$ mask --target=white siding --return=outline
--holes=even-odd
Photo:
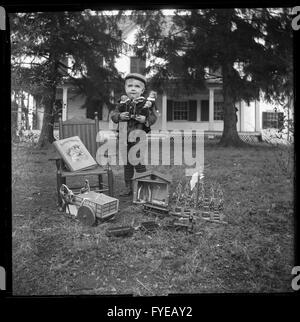
[[[255,102],[250,102],[249,106],[247,103],[244,103],[242,107],[243,109],[244,107],[244,131],[249,132],[254,132],[255,130]]]
[[[125,55],[121,54],[119,58],[116,59],[115,64],[116,67],[121,74],[123,74],[123,76],[127,75],[130,71],[130,57]]]
[[[281,105],[279,104],[272,104],[262,100],[260,100],[260,108],[261,112],[274,112],[275,107],[276,107],[278,112],[283,112],[283,109]]]
[[[156,107],[159,112],[157,114],[156,112],[157,118],[157,120],[155,124],[150,127],[153,129],[158,130],[162,129],[162,115],[161,117],[162,109],[162,95],[158,95],[156,102]]]
[[[172,130],[194,129],[209,130],[209,122],[201,122],[201,100],[209,100],[209,90],[202,93],[188,97],[173,98],[168,96],[168,99],[179,100],[197,100],[197,121],[193,122],[187,121],[167,121],[166,124],[167,129]],[[255,132],[255,102],[251,102],[249,106],[244,101],[243,104],[238,103],[237,108],[239,109],[238,114],[237,130],[240,131]],[[84,103],[84,97],[76,97],[72,96],[72,93],[68,92],[68,119],[73,118],[81,118],[86,116],[86,110],[79,107]],[[118,71],[124,76],[130,72],[130,57],[134,56],[134,52],[129,52],[123,53],[115,60],[115,65]],[[262,112],[267,111],[274,111],[274,107],[277,106],[278,112],[282,111],[281,106],[267,103],[261,99],[259,103],[259,116],[260,128],[262,128]],[[130,26],[124,30],[124,41],[130,45],[135,44],[135,37],[138,31],[137,27]],[[156,123],[152,127],[153,130],[157,130],[162,129],[162,96],[159,95],[156,103],[158,111],[158,118]],[[108,122],[107,120],[108,112],[105,108],[102,115],[103,119],[99,124],[101,129],[116,129],[117,125],[111,122],[110,117]],[[216,131],[223,131],[224,121],[213,121],[211,130]],[[217,94],[215,91],[214,100],[215,102],[222,101],[222,97],[219,90]],[[146,66],[150,65],[150,59],[146,59]],[[152,89],[149,87],[148,91]]]
[[[129,52],[125,54],[120,54],[120,55],[115,61],[115,66],[119,72],[123,74],[123,76],[127,75],[130,71],[130,56],[134,56],[134,54],[133,52]],[[135,41],[135,36],[137,31],[136,27],[135,29],[133,29],[127,34],[125,39],[123,40],[127,43],[131,45],[133,45]]]

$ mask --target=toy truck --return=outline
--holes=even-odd
[[[77,218],[83,223],[87,225],[93,225],[98,220],[106,220],[110,219],[115,216],[118,211],[119,205],[119,200],[115,198],[106,195],[102,193],[98,193],[93,191],[88,191],[90,192],[74,195],[73,199],[73,203],[78,209],[77,214]]]
[[[106,195],[102,193],[98,193],[94,191],[90,191],[89,187],[84,193],[84,189],[81,189],[81,193],[75,195],[67,186],[63,184],[60,189],[61,198],[62,198],[65,209],[68,209],[69,213],[76,216],[81,222],[87,225],[91,225],[95,224],[99,220],[107,220],[112,218],[118,212],[119,206],[119,200],[115,198]]]

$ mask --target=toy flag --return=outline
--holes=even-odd
[[[190,182],[191,190],[193,190],[197,182],[198,182],[199,172],[195,172],[192,176]],[[204,177],[203,173],[200,173],[200,180],[204,178]]]

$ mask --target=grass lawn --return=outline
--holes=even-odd
[[[149,235],[137,230],[132,237],[122,238],[110,238],[105,235],[105,230],[109,227],[127,224],[136,226],[142,221],[154,219],[143,214],[140,207],[133,205],[128,198],[120,198],[120,211],[113,221],[104,223],[94,227],[86,227],[76,220],[57,210],[55,162],[47,160],[55,155],[54,147],[47,150],[37,150],[24,144],[14,145],[12,149],[12,157],[13,203],[12,207],[13,267],[13,295],[117,294],[150,295],[166,295],[171,293],[268,292],[291,292],[291,270],[294,265],[293,174],[286,166],[288,153],[286,148],[275,147],[260,143],[247,148],[239,149],[217,147],[213,141],[205,145],[206,182],[219,183],[224,192],[225,207],[224,212],[227,225],[202,221],[196,225],[197,234],[189,234],[161,229]],[[171,194],[184,175],[184,166],[156,166],[156,170],[170,174],[172,178]],[[114,167],[116,195],[124,188],[122,167]],[[157,221],[163,224],[163,218]]]

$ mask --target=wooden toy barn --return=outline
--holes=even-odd
[[[141,203],[151,203],[157,205],[164,206],[168,206],[169,200],[169,188],[171,181],[171,177],[165,174],[159,173],[160,172],[150,170],[142,173],[136,173],[132,179],[133,189],[133,202],[138,204]]]

